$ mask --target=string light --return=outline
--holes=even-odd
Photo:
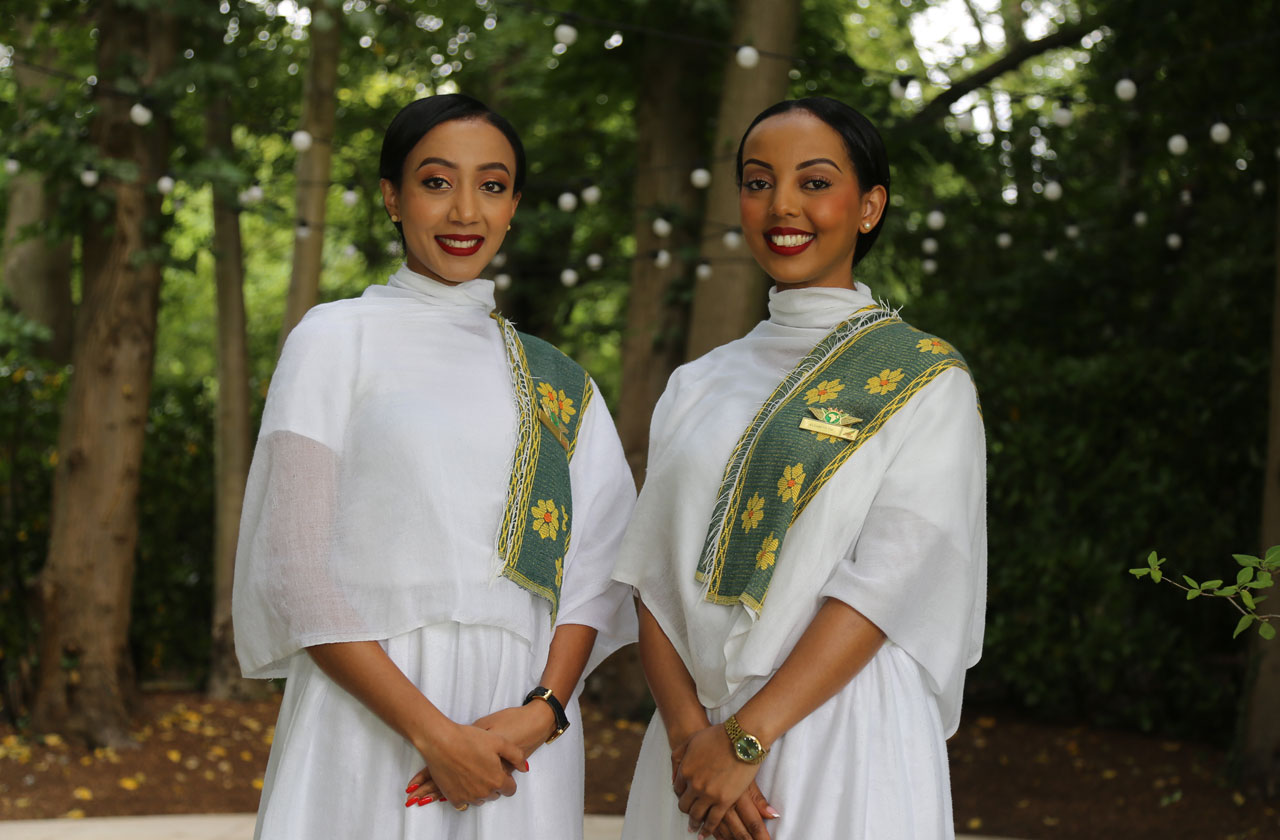
[[[1134,213],[1133,220],[1134,225],[1138,227],[1145,227],[1148,221],[1148,216],[1146,212],[1141,210]]]
[[[1008,249],[1013,244],[1013,238],[1010,233],[1002,231],[1003,232],[998,233],[996,239],[997,246],[1002,249]]]
[[[1042,255],[1046,262],[1053,262],[1057,259],[1058,253],[1056,248],[1051,247],[1043,250]]]
[[[1064,229],[1064,235],[1071,240],[1075,240],[1079,238],[1080,234],[1080,227],[1075,224],[1069,224]]]
[[[314,139],[310,132],[300,129],[293,132],[290,139],[291,144],[296,151],[300,152],[305,152],[312,146]]]
[[[1225,144],[1230,140],[1231,134],[1231,129],[1225,122],[1217,122],[1210,127],[1210,136],[1214,143]]]
[[[1066,101],[1063,101],[1052,111],[1052,119],[1054,124],[1061,128],[1065,128],[1071,125],[1074,116]]]
[[[164,174],[157,180],[156,185],[158,192],[163,195],[168,195],[175,189],[175,180],[170,174]]]
[[[500,269],[505,266],[507,262],[507,258],[506,254],[502,252],[499,252],[495,254],[490,263],[492,267]]]
[[[699,167],[693,170],[690,174],[690,182],[695,188],[704,189],[710,185],[711,181],[711,174],[707,169]]]
[[[87,167],[81,171],[79,178],[82,184],[88,188],[93,188],[99,183],[99,173],[91,167]]]
[[[592,184],[583,188],[581,192],[581,197],[584,203],[588,205],[594,205],[598,203],[602,196],[601,188]]]
[[[1049,181],[1044,184],[1044,195],[1047,200],[1052,201],[1057,201],[1063,196],[1063,189],[1060,183],[1056,181]]]
[[[1181,156],[1187,152],[1189,145],[1187,138],[1181,134],[1174,134],[1168,139],[1167,144],[1168,151],[1175,156]]]
[[[713,274],[711,263],[704,261],[698,264],[695,269],[695,277],[699,280],[709,280]]]
[[[311,229],[307,222],[303,219],[299,219],[296,224],[295,229],[295,237],[300,240],[305,240],[309,238],[311,234]]]
[[[599,270],[603,265],[603,257],[597,253],[591,253],[586,257],[585,262],[588,268],[594,271]]]
[[[936,273],[938,266],[937,262],[932,259],[926,259],[921,262],[921,267],[924,273],[928,275],[932,275]]]
[[[499,273],[494,278],[495,286],[497,290],[502,291],[509,289],[512,283],[512,279],[510,275],[506,273]]]
[[[903,77],[896,77],[889,83],[889,93],[895,99],[901,100],[906,95],[906,87],[911,79],[910,75]]]
[[[359,200],[359,196],[355,189],[349,186],[342,194],[342,200],[345,206],[350,207],[355,207]]]
[[[930,230],[940,230],[946,225],[946,215],[940,210],[935,209],[929,212],[926,218],[926,224]]]
[[[971,111],[965,111],[955,116],[955,121],[957,129],[962,132],[968,133],[974,130],[974,118]]]
[[[10,175],[16,175],[21,169],[21,164],[15,157],[10,157],[6,159],[4,166],[5,172]]]
[[[1193,202],[1193,195],[1189,189],[1184,189],[1180,191],[1179,197],[1180,203],[1184,206],[1190,206]]]
[[[1115,86],[1115,95],[1122,101],[1126,102],[1131,101],[1136,97],[1137,91],[1137,84],[1127,77],[1118,81]]]
[[[937,240],[931,237],[927,237],[921,243],[921,247],[923,252],[930,255],[935,254],[938,249],[938,244]]]
[[[1166,245],[1171,250],[1179,250],[1182,246],[1183,243],[1182,238],[1178,233],[1171,233],[1166,236]]]
[[[759,64],[760,54],[758,50],[750,45],[742,46],[736,51],[735,58],[736,63],[743,69],[750,69],[754,68]]]
[[[737,250],[742,243],[742,238],[740,233],[736,230],[730,230],[723,233],[722,242],[725,248],[729,250]]]
[[[139,126],[147,126],[153,121],[153,113],[151,109],[142,103],[134,103],[129,112],[130,121]]]
[[[579,274],[573,268],[566,268],[560,272],[560,283],[567,288],[572,288],[579,282]]]
[[[557,202],[559,209],[564,212],[572,212],[578,207],[578,197],[571,192],[564,192],[558,197]]]
[[[574,44],[578,37],[578,30],[572,25],[565,23],[561,23],[554,28],[554,38],[557,43],[565,45],[566,47]]]
[[[664,269],[670,266],[672,258],[670,253],[665,249],[659,249],[654,258],[654,265],[660,269]]]
[[[672,225],[665,218],[659,217],[652,222],[652,229],[654,234],[660,238],[664,238],[670,235],[672,231]]]
[[[1263,196],[1267,188],[1265,182],[1259,179],[1254,181],[1252,184],[1252,190],[1255,196]]]

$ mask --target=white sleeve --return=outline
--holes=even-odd
[[[574,455],[570,465],[573,499],[573,530],[562,583],[557,625],[577,624],[595,627],[599,632],[595,647],[584,670],[584,677],[612,651],[637,639],[637,622],[630,587],[612,581],[610,576],[622,537],[636,499],[634,482],[610,414],[597,390],[582,419]]]
[[[945,732],[952,733],[958,724],[965,670],[977,662],[982,645],[986,592],[985,441],[974,388],[968,373],[958,369],[946,372],[920,392],[899,450],[890,463],[849,561],[838,564],[821,593],[849,604],[884,631],[888,639],[908,652],[922,666],[938,699]]]

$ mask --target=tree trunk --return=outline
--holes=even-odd
[[[694,244],[698,195],[689,178],[691,153],[700,147],[701,126],[698,115],[706,112],[687,101],[687,79],[693,78],[700,61],[693,50],[672,50],[664,43],[652,37],[646,41],[642,76],[645,80],[636,111],[637,149],[634,232],[637,256],[632,262],[626,328],[623,340],[618,431],[637,486],[642,483],[648,445],[649,426],[653,408],[671,372],[681,362],[686,314],[684,308],[671,300],[672,283],[692,272],[687,257]],[[671,236],[656,236],[652,224],[659,215],[673,225]],[[653,257],[661,249],[671,254],[670,266],[659,268]]]
[[[1238,752],[1241,775],[1246,782],[1263,790],[1271,797],[1280,793],[1280,641],[1265,641],[1254,635],[1250,677],[1246,684]],[[1272,359],[1268,437],[1262,511],[1262,549],[1280,544],[1280,191],[1277,191],[1276,240],[1276,281],[1273,307]]]
[[[129,120],[130,100],[107,94],[99,98],[90,136],[101,160],[129,161],[139,169],[131,181],[105,175],[101,188],[111,199],[108,223],[88,223],[84,235],[84,295],[76,326],[73,360],[75,370],[61,422],[53,497],[49,557],[40,581],[42,624],[38,682],[32,721],[37,730],[64,732],[96,744],[129,744],[126,701],[134,686],[127,639],[137,528],[137,493],[150,390],[161,271],[154,253],[163,245],[159,197],[152,186],[165,169],[169,140],[167,121],[159,115],[149,127],[137,127]],[[104,90],[120,87],[120,67],[143,64],[142,88],[150,87],[171,65],[176,49],[176,26],[170,13],[138,14],[131,8],[106,0],[99,13],[98,64]]]
[[[739,225],[738,197],[735,185],[735,155],[742,133],[756,114],[785,96],[790,61],[762,53],[791,55],[798,20],[799,0],[738,0],[732,34],[732,43],[752,45],[762,52],[758,66],[748,69],[739,66],[734,55],[728,56],[712,154],[712,179],[702,237],[702,257],[711,262],[712,276],[696,281],[686,358],[693,359],[715,347],[744,335],[764,313],[766,285],[762,274],[742,243],[732,250],[722,242],[725,229]]]
[[[310,54],[305,85],[301,129],[309,133],[314,140],[308,149],[299,153],[296,168],[297,230],[295,234],[291,280],[277,353],[292,329],[317,300],[322,263],[327,197],[330,178],[336,107],[336,89],[342,27],[340,6],[332,0],[319,0],[314,5],[309,35]]]
[[[248,697],[259,693],[253,689],[262,682],[242,679],[235,652],[232,622],[232,589],[239,523],[251,456],[251,423],[246,318],[243,290],[243,256],[240,223],[234,187],[216,180],[213,187],[213,232],[218,328],[218,396],[215,423],[215,492],[214,589],[209,695],[221,699]],[[207,145],[213,156],[230,161],[234,156],[230,111],[226,97],[217,97],[210,108],[207,125]]]
[[[53,334],[42,349],[47,357],[61,364],[70,361],[74,312],[71,293],[71,243],[50,241],[46,235],[50,228],[56,202],[46,191],[45,177],[34,171],[23,171],[10,180],[8,210],[3,237],[3,279],[5,290],[18,312],[28,319],[50,329]],[[21,93],[19,103],[29,96],[41,100],[53,95],[60,83],[52,77],[32,69],[23,62],[13,66],[15,84]],[[33,63],[45,66],[56,66],[56,55],[47,49],[35,54]]]

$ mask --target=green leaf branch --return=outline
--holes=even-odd
[[[1154,550],[1147,557],[1147,566],[1128,570],[1137,578],[1148,577],[1157,584],[1164,582],[1184,591],[1188,600],[1193,600],[1201,596],[1221,598],[1229,602],[1241,615],[1232,637],[1237,637],[1252,625],[1263,639],[1270,640],[1276,637],[1276,622],[1280,623],[1280,614],[1259,613],[1257,606],[1266,600],[1266,596],[1257,593],[1274,585],[1274,573],[1280,573],[1280,545],[1267,549],[1263,558],[1240,554],[1232,555],[1239,566],[1234,583],[1226,584],[1223,579],[1213,579],[1199,582],[1187,575],[1181,575],[1183,584],[1161,570],[1167,558],[1160,558]]]

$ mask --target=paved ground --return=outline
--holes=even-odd
[[[253,814],[234,814],[230,815],[201,815],[114,817],[72,820],[0,821],[0,832],[6,840],[251,840],[255,821]],[[584,840],[618,840],[621,832],[622,817],[587,815],[584,819]],[[995,840],[999,839],[961,835],[957,840]]]

